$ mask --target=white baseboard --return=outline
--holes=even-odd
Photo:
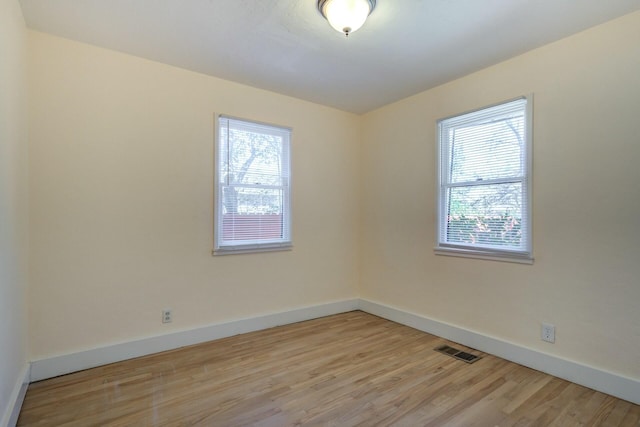
[[[336,314],[356,310],[358,306],[359,299],[351,299],[302,308],[250,318],[236,320],[195,329],[171,333],[137,340],[39,360],[33,361],[31,365],[31,381],[36,381],[129,359],[236,335]]]
[[[27,364],[23,369],[10,396],[7,407],[5,408],[5,412],[0,421],[0,427],[13,427],[16,425],[20,412],[26,393],[30,377],[30,365]]]
[[[36,381],[107,364],[240,334],[360,309],[366,312],[464,345],[617,397],[640,405],[640,381],[568,360],[452,325],[441,322],[380,303],[362,299],[351,299],[250,318],[236,320],[200,328],[147,338],[34,361],[31,365],[30,374],[31,381]],[[24,394],[19,387],[16,392],[14,410],[16,419]]]
[[[359,306],[360,310],[464,345],[549,374],[640,405],[640,380],[605,371],[498,339],[435,320],[386,305],[366,300],[360,299]]]

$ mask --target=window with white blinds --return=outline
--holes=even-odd
[[[291,247],[290,158],[290,147],[291,129],[269,125],[223,116],[218,116],[218,132],[216,145],[215,200],[214,254],[238,253],[285,249]]]
[[[439,177],[438,196],[437,253],[530,262],[532,255],[531,227],[531,101],[530,96],[438,121]]]

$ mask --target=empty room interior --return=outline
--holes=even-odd
[[[406,425],[587,425],[640,426],[640,3],[636,0],[275,0],[56,0],[0,0],[0,426],[29,425],[171,426]]]

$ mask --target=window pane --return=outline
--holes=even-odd
[[[224,204],[223,209],[223,213],[250,214],[281,214],[283,211],[283,191],[279,189],[251,188],[240,187],[222,187]]]
[[[508,248],[518,248],[522,243],[522,183],[503,184],[459,187],[449,189],[448,200],[448,212],[446,224],[446,243],[461,243],[477,245],[500,246]]]
[[[229,185],[237,184],[282,185],[281,178],[283,172],[282,161],[282,151],[283,139],[279,136],[234,129],[224,129],[221,133],[221,137],[225,142],[228,134],[228,144],[221,144],[221,156],[228,161],[225,168],[220,168],[220,181]]]
[[[223,214],[223,241],[269,241],[276,239],[281,239],[283,236],[283,216],[280,214],[263,214],[259,215],[243,214]]]
[[[450,130],[451,152],[451,182],[455,183],[487,180],[522,176],[523,172],[524,146],[524,117],[521,115],[517,117],[506,118],[486,123],[454,128]]]

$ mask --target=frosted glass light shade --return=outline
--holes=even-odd
[[[331,26],[338,31],[348,35],[358,30],[364,23],[375,6],[375,0],[320,0],[318,6],[322,14],[328,21]]]

